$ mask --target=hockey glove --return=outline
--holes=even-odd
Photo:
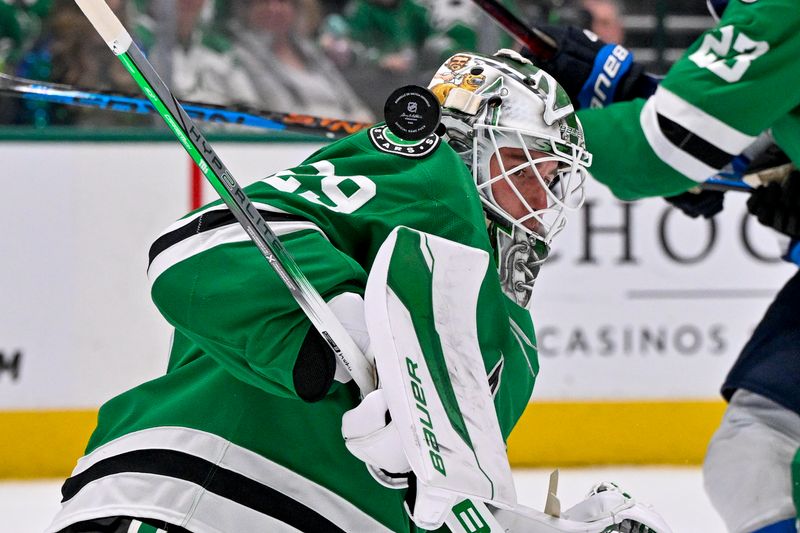
[[[408,474],[411,468],[403,450],[400,438],[395,425],[391,421],[383,389],[377,389],[364,397],[359,405],[344,414],[342,420],[342,432],[346,446],[353,455],[365,463],[369,472],[379,483],[390,488],[404,488],[408,486]],[[362,349],[369,360],[374,363],[374,358],[370,349],[371,343],[365,320],[363,297],[353,293],[343,293],[332,299],[329,305],[358,346]],[[350,379],[342,365],[338,364],[335,376],[336,380],[345,382]]]
[[[772,182],[764,186],[759,187],[754,190],[747,202],[748,211],[756,217],[760,223],[794,239],[800,239],[800,172],[794,170],[784,183]]]
[[[724,194],[722,191],[708,190],[701,190],[697,192],[691,190],[677,195],[663,198],[669,203],[680,210],[689,217],[694,218],[701,216],[704,218],[709,219],[721,212],[724,206]]]
[[[800,172],[794,169],[784,182],[771,182],[754,190],[747,202],[748,211],[752,214],[763,224],[788,237],[787,242],[782,242],[781,246],[784,251],[783,259],[796,264],[800,267]]]
[[[636,501],[629,495],[621,490],[616,484],[609,482],[603,482],[594,486],[590,491],[585,500],[563,512],[562,517],[569,520],[590,524],[611,517],[615,519],[616,527],[604,529],[602,531],[617,531],[667,533],[671,530],[662,517],[648,505]]]
[[[370,363],[374,365],[374,357],[371,352],[370,345],[370,339],[365,322],[363,297],[355,293],[347,292],[338,295],[329,301],[328,305],[357,345],[362,351]],[[336,358],[337,365],[334,380],[344,383],[349,382],[352,378],[342,363]]]
[[[653,94],[657,85],[653,78],[647,76],[642,65],[634,62],[632,53],[621,45],[604,43],[592,32],[575,27],[543,26],[539,28],[556,42],[557,50],[556,54],[548,59],[539,58],[531,54],[528,49],[523,49],[522,54],[556,78],[579,108],[604,107],[614,102],[631,100],[638,97],[647,98]]]
[[[411,467],[403,449],[399,433],[389,414],[388,406],[382,389],[377,389],[366,396],[357,407],[346,412],[342,419],[342,432],[347,449],[356,457],[365,463],[370,473],[379,483],[390,488],[407,488]]]

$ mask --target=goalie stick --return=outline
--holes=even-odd
[[[536,56],[546,59],[552,58],[557,52],[557,44],[552,38],[537,28],[527,25],[497,0],[471,0],[478,6],[491,18],[521,44],[526,47]],[[659,78],[647,73],[648,85],[652,86],[653,93],[659,82]]]
[[[232,125],[240,125],[263,129],[321,136],[331,139],[342,138],[372,125],[369,123],[295,113],[285,113],[265,110],[248,106],[227,106],[202,102],[184,101],[182,105],[187,114],[194,120]],[[27,100],[145,115],[157,115],[158,112],[150,101],[139,96],[108,91],[82,88],[36,80],[32,80],[0,73],[0,94]],[[752,188],[771,181],[779,181],[785,178],[792,167],[786,165],[786,161],[782,160],[774,165],[763,165],[756,169],[748,168],[746,174],[731,172],[713,177],[703,184],[703,188],[712,190],[750,192]],[[479,3],[492,0],[474,0]]]
[[[185,100],[182,105],[188,116],[194,120],[231,125],[239,125],[262,129],[323,136],[329,139],[339,139],[369,127],[370,123],[315,116],[297,113],[285,113],[265,110],[248,106],[228,106]],[[158,112],[150,101],[139,96],[102,90],[80,88],[67,85],[27,79],[0,73],[0,94],[28,100],[143,115],[157,115]],[[733,172],[714,176],[702,185],[704,189],[727,191],[751,192],[753,188],[768,182],[784,179],[792,167],[775,165],[754,170],[749,167],[744,175]],[[490,0],[474,0],[479,4]]]
[[[226,106],[202,102],[184,101],[182,105],[188,116],[195,120],[215,123],[239,125],[271,130],[318,135],[333,139],[341,138],[366,128],[372,124],[362,122],[320,117],[297,113],[285,113],[265,110],[247,106]],[[80,88],[67,85],[27,79],[0,73],[0,94],[27,100],[145,115],[158,115],[158,112],[150,101],[137,95],[100,90]]]
[[[369,127],[369,123],[295,113],[285,113],[265,110],[249,106],[227,106],[202,102],[184,101],[182,105],[188,116],[195,120],[213,123],[248,126],[263,129],[321,136],[331,139],[341,138]],[[0,94],[27,100],[145,115],[157,115],[158,112],[150,101],[139,96],[109,91],[82,88],[36,80],[32,80],[0,73]],[[702,188],[711,190],[751,192],[753,188],[770,181],[779,181],[785,178],[791,168],[782,161],[780,165],[766,166],[757,169],[747,168],[745,174],[733,172],[717,175],[703,184]],[[516,20],[506,9],[500,6],[504,11],[497,16],[503,17],[506,12],[512,20]],[[487,3],[494,6],[493,0],[474,0],[480,4]],[[547,37],[542,34],[543,46]],[[531,30],[531,35],[540,35]]]
[[[76,0],[77,4],[103,39],[119,59],[211,184],[242,226],[324,339],[348,371],[364,396],[376,387],[370,364],[323,299],[310,283],[287,250],[259,213],[178,101],[160,78],[119,20],[104,0]]]
[[[535,55],[549,60],[556,53],[557,49],[556,43],[548,36],[534,27],[530,27],[524,23],[509,10],[499,2],[494,0],[473,0],[473,2],[506,31],[521,44],[526,47]]]

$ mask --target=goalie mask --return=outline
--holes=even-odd
[[[528,307],[533,284],[541,264],[546,257],[553,238],[565,225],[567,211],[579,208],[584,200],[584,183],[591,156],[586,150],[582,128],[565,91],[551,76],[514,51],[502,49],[492,57],[469,53],[456,54],[447,60],[437,72],[429,87],[442,105],[442,122],[447,130],[446,139],[470,168],[486,213],[493,226],[491,230],[497,254],[497,262],[505,292],[521,306]]]

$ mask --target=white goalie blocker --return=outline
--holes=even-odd
[[[455,503],[465,498],[476,499],[501,508],[513,508],[516,504],[516,492],[477,337],[477,299],[490,259],[486,252],[404,227],[397,227],[380,248],[370,273],[365,295],[365,315],[380,380],[392,419],[398,430],[406,456],[417,479],[417,497],[412,516],[417,525],[427,530],[440,527]]]
[[[445,523],[453,533],[672,533],[661,517],[650,506],[638,502],[612,484],[602,483],[594,487],[586,499],[562,513],[557,496],[557,472],[552,475],[544,512],[518,505],[513,480],[477,338],[477,299],[490,260],[486,252],[401,226],[392,232],[378,252],[369,276],[365,296],[365,318],[383,393],[409,465],[417,479],[417,491],[412,519],[422,529],[433,530]]]

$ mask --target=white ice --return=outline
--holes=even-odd
[[[700,469],[693,467],[682,468],[668,467],[611,467],[605,468],[575,469],[560,469],[559,495],[563,510],[581,500],[593,484],[602,481],[613,481],[638,500],[652,504],[670,525],[675,533],[724,533],[725,529],[721,521],[712,508],[703,490]],[[0,482],[0,533],[42,533],[59,507],[61,479],[60,480]],[[515,470],[515,479],[520,503],[542,510],[544,504],[550,470]]]

